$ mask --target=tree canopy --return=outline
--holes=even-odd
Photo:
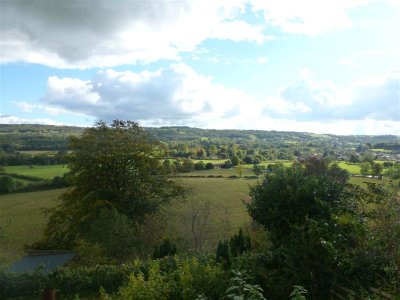
[[[251,188],[251,200],[248,204],[249,213],[253,219],[264,226],[268,231],[273,244],[271,268],[278,270],[282,280],[288,284],[288,291],[296,283],[302,283],[319,299],[323,299],[328,296],[331,281],[342,266],[349,263],[347,256],[348,250],[353,248],[358,239],[357,235],[361,230],[362,223],[357,217],[355,207],[356,200],[359,190],[346,184],[348,174],[335,165],[329,165],[326,160],[312,158],[287,168],[276,169],[274,174],[266,174],[265,179]]]
[[[109,125],[104,122],[99,122],[92,128],[86,129],[80,137],[70,137],[70,147],[73,151],[69,159],[69,165],[73,188],[62,195],[60,205],[53,211],[46,229],[46,235],[49,240],[53,240],[58,245],[69,245],[79,237],[85,236],[86,229],[106,211],[114,211],[118,214],[125,215],[130,222],[139,224],[143,222],[147,215],[156,212],[161,205],[182,194],[183,190],[167,177],[162,170],[161,158],[163,157],[163,150],[160,144],[150,140],[145,132],[135,122],[115,120]]]

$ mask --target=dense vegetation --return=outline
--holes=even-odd
[[[39,270],[31,274],[0,273],[0,298],[28,298],[38,294],[46,287],[55,287],[62,300],[75,297],[111,299],[323,299],[352,296],[358,298],[374,297],[376,291],[400,295],[400,201],[398,194],[397,137],[353,137],[257,131],[220,131],[175,127],[143,130],[134,122],[115,121],[109,125],[102,122],[91,128],[75,130],[68,148],[52,147],[52,152],[18,153],[29,149],[21,131],[16,135],[17,126],[6,126],[8,132],[2,132],[2,155],[17,159],[21,155],[55,157],[62,153],[69,172],[48,182],[71,185],[56,202],[46,202],[50,216],[41,220],[38,226],[40,240],[29,240],[31,249],[68,249],[77,252],[78,258],[68,267],[47,274]],[[13,186],[8,192],[22,191],[35,181],[44,186],[43,178],[28,175],[37,167],[35,163],[26,176],[8,171],[18,167],[5,167],[0,175],[2,187]],[[11,208],[22,212],[17,193],[8,198],[0,197]],[[339,166],[375,177],[361,179],[363,188],[349,183],[360,180]],[[39,127],[42,134],[51,140],[51,127]],[[36,135],[35,126],[27,126],[31,135]],[[240,196],[234,201],[235,196],[244,195],[247,188],[249,196]],[[247,212],[240,205],[240,198],[244,202]],[[0,211],[0,222],[6,218]],[[228,226],[233,219],[235,226]]]

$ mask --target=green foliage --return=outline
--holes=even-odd
[[[250,238],[246,235],[244,235],[242,229],[240,228],[238,233],[233,236],[229,239],[229,247],[232,257],[236,257],[242,255],[242,253],[251,249],[251,245]]]
[[[181,172],[186,173],[192,172],[195,168],[194,162],[190,159],[185,159],[182,163],[180,170]]]
[[[233,276],[230,281],[230,285],[226,291],[226,298],[236,300],[247,300],[245,299],[254,300],[266,300],[263,294],[263,289],[258,285],[249,283],[252,279],[246,273],[235,270],[232,270]]]
[[[231,158],[231,162],[233,166],[236,166],[240,164],[240,160],[238,156],[236,155],[235,155]]]
[[[214,169],[214,167],[215,167],[213,163],[210,162],[206,164],[205,169],[208,170]]]
[[[129,249],[129,243],[123,241],[121,245],[126,247],[116,247],[120,240],[126,241],[133,236],[133,232],[130,228],[137,224],[143,223],[147,215],[156,212],[162,204],[182,194],[182,190],[162,172],[161,159],[163,155],[163,150],[159,144],[149,140],[146,133],[135,123],[115,120],[111,125],[101,122],[94,127],[86,129],[80,137],[72,137],[70,146],[73,151],[70,157],[69,168],[74,188],[63,194],[61,198],[61,203],[52,213],[45,231],[45,235],[49,246],[57,248],[70,248],[76,239],[83,238],[90,242],[104,245],[106,254],[118,253],[117,257],[126,254],[124,249]],[[115,233],[115,238],[97,233],[106,232],[108,225],[116,229],[109,231]],[[120,249],[120,251],[112,251],[113,247]]]
[[[400,179],[400,163],[397,163],[393,165],[387,172],[387,174],[391,177],[389,178],[396,179]]]
[[[264,174],[265,166],[256,164],[254,164],[253,167],[253,171],[256,176],[258,176],[262,174],[263,172]]]
[[[360,163],[360,173],[364,176],[369,174],[371,169],[371,164],[368,162],[364,162]]]
[[[371,168],[372,174],[372,175],[380,177],[382,176],[383,166],[382,164],[378,163],[373,163]]]
[[[308,291],[303,287],[298,285],[294,285],[296,286],[293,286],[293,290],[290,295],[290,300],[305,300],[307,299],[306,296],[308,293]]]
[[[199,171],[207,169],[206,168],[206,166],[203,161],[200,161],[194,164],[195,170],[199,170]]]
[[[279,170],[272,174],[267,174],[264,181],[251,188],[251,200],[247,207],[253,219],[265,226],[269,233],[272,243],[272,267],[280,270],[287,285],[281,287],[286,295],[290,292],[288,288],[301,281],[308,289],[310,289],[314,297],[328,297],[329,281],[332,276],[332,270],[339,270],[341,265],[346,258],[345,253],[357,243],[358,233],[362,224],[356,217],[354,207],[355,198],[359,192],[346,184],[348,174],[343,172],[336,166],[329,166],[328,162],[315,159],[310,159],[291,167]]]
[[[145,278],[144,274],[140,272],[137,274],[131,274],[128,282],[126,286],[120,289],[118,294],[121,299],[142,300],[167,300],[170,292],[170,287],[168,283],[168,278],[162,275],[160,271],[159,262],[154,262],[150,264],[148,277]]]
[[[222,263],[226,267],[230,266],[233,259],[241,255],[245,252],[251,250],[250,236],[243,234],[241,227],[236,235],[235,233],[229,240],[223,241],[219,241],[216,251],[216,261]]]
[[[201,294],[202,299],[220,299],[223,295],[226,284],[226,276],[219,266],[205,261],[201,261],[195,258],[181,259],[175,256],[165,259],[151,262],[146,272],[141,271],[133,273],[130,277],[129,282],[122,287],[118,292],[117,297],[123,299],[152,299],[190,300],[198,298]]]
[[[16,189],[16,183],[14,179],[10,176],[0,176],[0,195],[2,194],[6,194],[12,192]]]
[[[62,299],[71,299],[75,294],[84,295],[96,295],[101,287],[108,293],[115,293],[128,279],[130,274],[136,270],[136,266],[119,265],[121,266],[98,265],[95,267],[64,268],[49,273],[45,273],[40,269],[32,273],[16,273],[0,272],[0,299],[10,299],[22,297],[26,299],[36,299],[41,293],[44,287],[52,286],[56,288],[58,297]]]
[[[162,258],[166,256],[172,256],[176,254],[177,250],[176,246],[169,238],[165,238],[162,243],[161,245],[155,247],[155,248],[152,255],[153,259]]]

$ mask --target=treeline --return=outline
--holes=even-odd
[[[9,166],[32,165],[49,165],[64,164],[67,162],[67,158],[68,152],[65,150],[60,150],[59,152],[53,153],[26,154],[22,154],[18,152],[16,153],[0,153],[0,166]]]
[[[27,151],[31,150],[42,151],[53,151],[66,150],[68,147],[68,137],[72,135],[80,135],[84,129],[79,127],[63,126],[37,125],[12,125],[2,124],[0,127],[0,152],[12,153],[16,151]]]
[[[400,143],[376,143],[378,144],[374,144],[373,147],[375,149],[383,149],[387,150],[400,151]]]
[[[17,192],[29,192],[45,190],[67,187],[71,185],[70,179],[68,173],[67,173],[62,176],[55,176],[52,180],[44,179],[32,176],[28,176],[19,174],[15,174],[5,173],[0,172],[0,195],[5,194]],[[18,179],[27,180],[31,183],[24,184]]]
[[[220,150],[223,146],[229,147],[233,144],[239,145],[241,150],[256,149],[284,149],[291,148],[292,155],[296,149],[306,156],[311,148],[320,154],[334,150],[338,153],[345,149],[353,149],[359,145],[373,145],[374,149],[382,145],[388,149],[399,150],[399,141],[397,136],[343,136],[316,134],[296,132],[288,132],[253,130],[218,130],[183,127],[161,127],[159,128],[143,128],[153,139],[165,143],[171,150],[173,156],[180,157],[186,156],[189,151],[183,151],[185,143],[190,149],[197,148],[203,148],[207,150],[214,145]],[[11,153],[29,150],[56,151],[68,149],[68,136],[80,136],[85,128],[78,127],[37,125],[4,125],[0,126],[0,152]],[[224,158],[223,148],[220,157]]]

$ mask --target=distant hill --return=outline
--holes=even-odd
[[[266,144],[282,145],[297,143],[313,143],[316,145],[334,145],[339,148],[341,145],[378,144],[399,144],[400,140],[398,136],[390,135],[361,135],[343,136],[328,134],[319,134],[300,132],[290,132],[255,130],[226,130],[204,129],[173,126],[174,127],[145,128],[154,139],[167,143],[178,142],[212,141],[220,143],[255,144],[261,145]],[[35,150],[40,151],[55,151],[68,149],[68,136],[75,135],[80,135],[84,129],[83,127],[39,125],[28,125],[24,124],[18,125],[10,125],[0,124],[0,149],[6,152]]]

